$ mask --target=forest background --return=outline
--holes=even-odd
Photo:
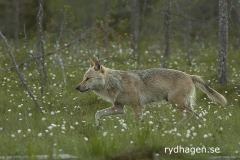
[[[0,129],[1,143],[0,156],[26,155],[34,160],[38,154],[56,155],[65,153],[88,159],[97,159],[101,158],[112,159],[142,158],[147,159],[167,158],[186,159],[197,154],[178,154],[170,155],[164,152],[164,147],[173,147],[181,145],[187,147],[219,147],[222,152],[210,154],[202,153],[197,156],[208,157],[212,155],[231,156],[238,156],[240,151],[239,131],[238,122],[240,87],[239,57],[240,25],[240,2],[236,0],[221,0],[217,1],[195,0],[173,0],[169,1],[145,0],[105,0],[101,1],[93,0],[1,0],[0,5],[0,30],[6,41],[0,44],[0,71],[1,75],[0,80],[2,87],[0,93],[1,100],[0,113]],[[125,70],[164,67],[181,70],[190,74],[196,74],[202,76],[206,83],[222,93],[229,101],[229,108],[224,108],[208,100],[204,94],[197,92],[197,104],[195,110],[207,119],[205,126],[200,126],[191,121],[180,130],[172,130],[172,125],[181,118],[182,114],[178,112],[167,103],[153,104],[146,107],[144,115],[145,122],[140,126],[134,123],[131,110],[126,107],[126,113],[122,116],[112,116],[103,120],[103,129],[97,130],[94,123],[94,115],[97,110],[111,106],[91,93],[81,94],[75,91],[75,87],[82,79],[83,75],[89,64],[89,58],[97,59],[110,68]],[[226,4],[224,10],[225,16],[221,19],[220,4]],[[222,19],[227,23],[223,24],[223,32],[219,32]],[[14,57],[17,65],[12,62],[11,53]],[[220,36],[227,37],[225,41],[220,40]],[[226,46],[222,55],[221,45]],[[222,72],[221,67],[225,67]]]

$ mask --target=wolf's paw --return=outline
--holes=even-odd
[[[103,128],[100,123],[96,123],[96,125],[95,125],[98,130]]]

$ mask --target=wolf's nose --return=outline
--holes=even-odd
[[[77,86],[76,89],[79,90],[80,90],[80,86]]]

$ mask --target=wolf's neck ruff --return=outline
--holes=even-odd
[[[116,101],[116,97],[118,96],[119,92],[121,92],[123,89],[123,80],[119,73],[119,71],[111,70],[105,67],[104,66],[105,72],[104,74],[105,82],[101,89],[93,89],[93,92],[100,96],[102,98],[109,102],[110,102],[114,103],[112,102]]]

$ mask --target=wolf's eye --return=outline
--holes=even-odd
[[[86,82],[87,81],[91,78],[86,78]]]

